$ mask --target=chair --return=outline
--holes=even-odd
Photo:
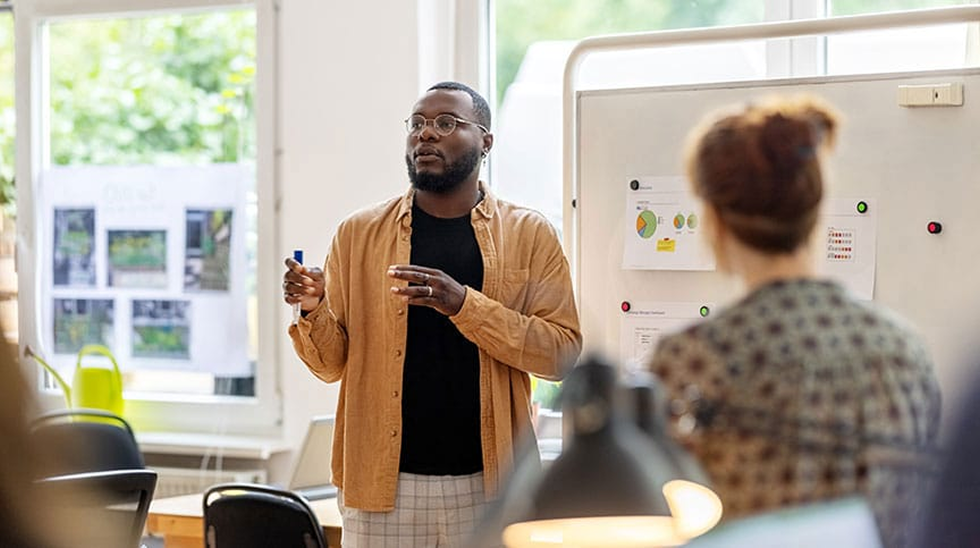
[[[37,479],[47,477],[98,471],[145,468],[144,460],[131,427],[122,417],[106,411],[93,409],[67,409],[43,414],[33,421],[31,427],[32,435],[44,458],[43,462],[39,463]]]
[[[305,499],[294,492],[261,485],[242,483],[228,483],[211,486],[203,496],[204,532],[207,548],[264,548],[270,546],[282,548],[328,548],[323,531],[318,519]]]
[[[141,544],[141,539],[157,480],[156,472],[145,469],[100,471],[58,476],[36,480],[35,485],[42,500],[46,501],[59,522],[51,524],[60,528],[74,546],[108,548],[138,548]]]

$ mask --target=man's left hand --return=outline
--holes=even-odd
[[[452,316],[458,313],[464,301],[466,289],[451,277],[440,270],[436,269],[413,265],[391,265],[387,273],[390,278],[407,281],[413,284],[406,287],[392,287],[391,292],[399,296],[410,305],[419,305],[431,307],[447,316]]]

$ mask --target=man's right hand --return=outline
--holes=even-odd
[[[291,305],[299,303],[302,311],[312,311],[321,301],[325,292],[325,282],[322,270],[318,267],[307,268],[289,256],[285,261],[287,269],[283,276],[283,296],[286,303]]]

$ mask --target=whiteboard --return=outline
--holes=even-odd
[[[620,361],[620,329],[623,301],[711,302],[721,307],[744,295],[736,281],[717,272],[623,270],[624,210],[630,180],[640,176],[683,177],[683,149],[687,132],[713,110],[775,94],[813,93],[833,104],[843,114],[839,140],[825,167],[825,199],[865,199],[874,204],[877,237],[873,300],[907,318],[924,337],[931,350],[946,400],[957,397],[957,388],[968,375],[966,358],[980,343],[980,287],[980,103],[980,69],[781,80],[617,90],[584,91],[577,93],[578,196],[566,196],[566,211],[579,238],[579,247],[571,252],[586,352],[596,351]],[[952,107],[899,107],[898,85],[950,83],[963,83],[964,105]],[[931,220],[943,223],[941,234],[929,234],[926,227]]]

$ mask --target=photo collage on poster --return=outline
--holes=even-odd
[[[81,294],[71,298],[53,298],[53,340],[55,354],[75,354],[86,344],[101,344],[113,349],[116,314],[120,309],[116,300],[127,298],[131,314],[131,357],[188,360],[190,356],[192,294],[229,291],[231,274],[232,209],[184,209],[183,276],[177,291],[189,296],[185,298],[174,298],[168,275],[168,238],[175,237],[165,229],[114,227],[105,230],[104,248],[96,245],[96,208],[53,208],[53,286],[83,293],[86,288],[94,290],[133,290],[141,296],[125,297],[125,291],[107,299],[104,294],[87,298]],[[99,260],[104,261],[104,273],[99,280]],[[96,249],[104,249],[104,257],[97,256]],[[159,298],[152,298],[153,293],[159,293]]]

